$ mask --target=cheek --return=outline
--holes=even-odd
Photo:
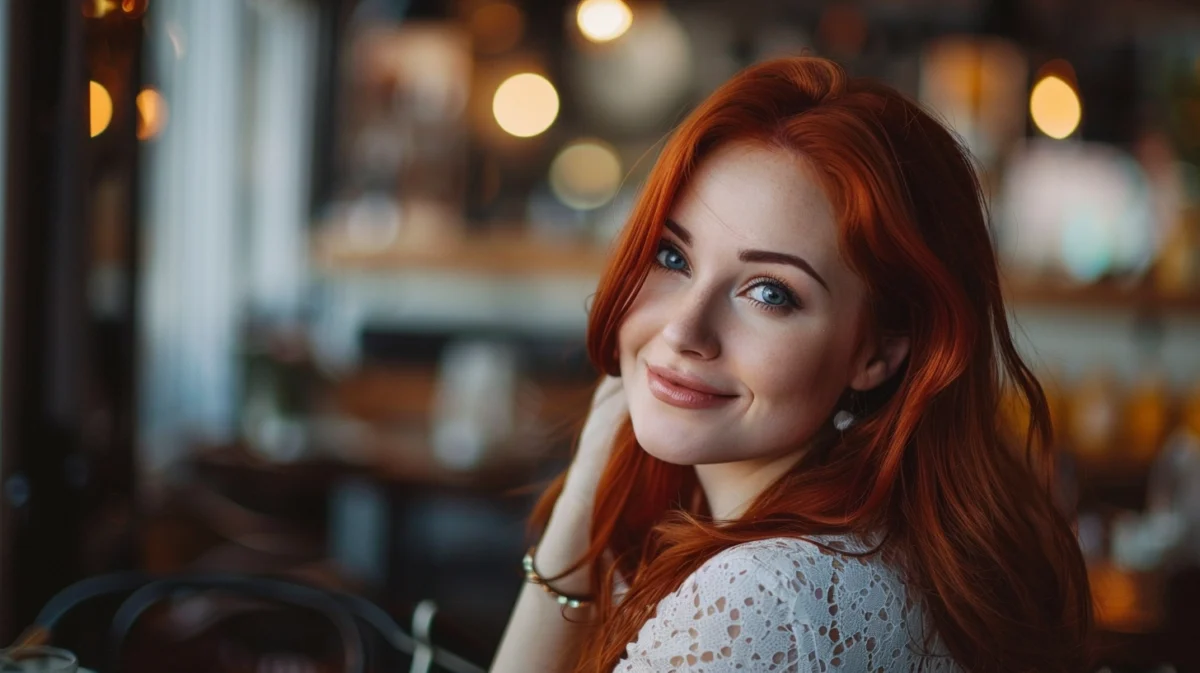
[[[835,359],[829,349],[835,345],[793,338],[788,348],[773,348],[761,351],[753,366],[743,369],[743,383],[753,391],[753,400],[741,424],[746,450],[756,454],[763,452],[773,453],[805,442],[817,434],[835,411],[834,407],[844,388],[845,372],[834,365]]]
[[[843,339],[837,337],[833,331],[808,330],[771,339],[765,344],[758,340],[758,347],[744,354],[742,372],[743,381],[752,391],[760,409],[780,413],[781,409],[789,410],[784,417],[795,417],[797,421],[825,415],[841,394],[848,382],[847,354]]]
[[[618,330],[617,343],[617,351],[618,361],[624,374],[627,367],[631,366],[641,350],[653,337],[658,329],[653,318],[654,312],[647,309],[647,304],[646,292],[642,291],[635,299],[623,318]]]

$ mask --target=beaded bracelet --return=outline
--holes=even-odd
[[[523,568],[527,582],[541,586],[544,591],[553,596],[558,604],[571,608],[578,608],[590,605],[594,602],[591,597],[573,597],[562,594],[553,589],[538,573],[534,565],[534,555],[537,549],[535,544],[528,550],[523,559]]]

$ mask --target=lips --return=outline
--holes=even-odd
[[[672,406],[689,409],[708,409],[723,405],[734,399],[737,395],[727,393],[706,383],[701,379],[669,369],[647,365],[647,375],[649,391],[659,400]]]

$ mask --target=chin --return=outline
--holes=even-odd
[[[689,466],[723,461],[714,457],[715,449],[719,442],[713,442],[713,434],[694,427],[680,427],[679,423],[666,422],[662,419],[650,418],[639,418],[640,414],[631,414],[634,433],[639,445],[650,455],[669,464]],[[694,437],[699,433],[703,437]]]
[[[739,442],[727,431],[738,421],[727,412],[699,412],[676,409],[655,398],[647,386],[645,370],[641,369],[633,376],[623,376],[633,430],[639,445],[650,455],[669,464],[687,466],[729,461],[731,456],[721,454],[723,450],[727,455],[731,447],[739,446]]]

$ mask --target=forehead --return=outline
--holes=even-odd
[[[721,147],[703,160],[678,198],[673,209],[673,218],[698,238],[710,239],[725,244],[803,254],[823,259],[837,255],[837,227],[830,203],[815,170],[806,158],[784,149],[755,143],[736,143]]]

